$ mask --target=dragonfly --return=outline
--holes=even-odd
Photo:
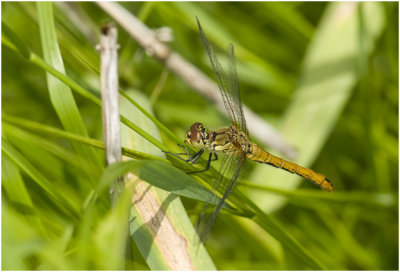
[[[196,18],[201,38],[204,46],[208,54],[212,69],[215,75],[222,98],[231,123],[231,127],[225,127],[214,130],[207,129],[201,122],[195,122],[186,133],[184,142],[190,146],[199,150],[196,154],[190,155],[186,146],[184,146],[186,153],[179,153],[187,155],[188,159],[184,159],[177,154],[173,154],[180,159],[193,164],[196,163],[205,151],[209,151],[208,161],[205,169],[189,173],[203,172],[209,170],[210,162],[218,159],[217,153],[224,155],[217,177],[212,189],[213,197],[220,199],[214,202],[212,199],[205,203],[199,217],[197,224],[197,228],[201,241],[205,243],[218,215],[227,199],[238,185],[246,170],[247,161],[249,160],[283,169],[289,172],[300,176],[318,185],[323,189],[331,192],[333,189],[331,182],[322,174],[275,156],[264,150],[258,145],[250,140],[240,97],[239,83],[236,66],[236,62],[234,54],[234,46],[230,43],[228,47],[227,54],[228,65],[223,69],[214,51],[212,46],[204,32],[198,19]],[[208,203],[218,203],[215,207]],[[223,195],[218,198],[218,194]]]

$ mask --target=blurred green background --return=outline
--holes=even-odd
[[[304,159],[309,166],[328,176],[335,186],[334,194],[327,194],[307,182],[301,182],[299,187],[275,187],[273,183],[284,183],[289,174],[264,169],[269,167],[252,164],[244,185],[239,188],[248,194],[328,270],[398,270],[398,2],[361,3],[341,6],[341,3],[263,2],[246,3],[212,2],[203,3],[185,2],[126,2],[121,4],[150,28],[169,27],[175,39],[168,46],[212,78],[212,72],[195,23],[195,15],[199,18],[206,33],[218,52],[223,52],[230,41],[235,45],[242,102],[278,129],[299,151],[312,149],[313,153]],[[100,244],[90,245],[94,251],[86,252],[84,247],[99,234],[93,230],[102,223],[109,204],[104,204],[99,211],[85,209],[88,195],[92,189],[88,181],[96,182],[102,173],[89,173],[80,164],[73,146],[66,140],[26,130],[3,119],[2,127],[2,269],[30,270],[35,269],[106,269],[99,260]],[[192,90],[179,78],[169,72],[161,62],[148,55],[119,25],[119,86],[124,90],[133,89],[147,97],[157,119],[183,139],[186,129],[195,121],[201,121],[214,129],[227,124],[226,118],[206,99]],[[284,251],[279,240],[259,228],[254,222],[221,212],[207,245],[207,249],[217,269],[255,270],[306,269],[300,260]],[[99,57],[95,47],[99,39],[99,26],[112,20],[96,3],[58,3],[53,4],[57,36],[67,76],[99,97],[99,77],[91,67],[99,68]],[[2,115],[21,118],[63,129],[50,99],[44,70],[7,46],[2,38]],[[2,21],[38,55],[43,55],[35,3],[2,2]],[[342,100],[331,100],[326,108],[328,115],[318,112],[319,122],[309,125],[296,118],[296,105],[313,105],[333,93],[327,90],[337,85],[323,85],[321,78],[331,78],[340,73],[349,76],[344,88],[335,91],[345,93]],[[101,109],[80,95],[73,94],[85,127],[91,138],[102,139]],[[317,70],[312,64],[322,60],[329,60],[336,48],[339,53],[354,42],[356,55],[342,55],[347,62],[337,59]],[[129,269],[147,270],[148,265],[134,245]],[[83,214],[79,218],[70,213],[63,202],[51,205],[59,195]],[[46,193],[36,180],[50,180],[59,192]],[[357,22],[356,36],[348,36],[346,20]],[[189,214],[194,214],[195,200],[182,199]],[[163,142],[175,151],[177,143],[162,134]],[[296,126],[309,130],[306,135],[297,135],[289,129]],[[330,16],[332,10],[339,10],[344,18]],[[258,180],[259,189],[248,184]],[[113,228],[117,231],[121,223],[114,222]],[[111,248],[109,254],[122,257]],[[103,161],[101,152],[97,152],[98,160]],[[321,131],[322,136],[317,139],[312,138]],[[332,48],[323,44],[331,40]],[[344,22],[341,29],[334,27]],[[103,203],[108,201],[106,194]]]

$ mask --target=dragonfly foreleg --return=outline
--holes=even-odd
[[[182,147],[185,149],[185,153],[175,153],[171,152],[163,151],[165,153],[170,154],[179,159],[185,162],[187,162],[196,163],[196,162],[201,156],[204,152],[204,150],[201,150],[192,156],[190,154],[186,146],[185,146],[178,144],[178,146]],[[185,159],[178,155],[185,155],[189,158],[187,159]]]
[[[182,147],[185,149],[185,153],[181,153],[165,152],[163,153],[167,153],[170,154],[179,159],[185,162],[189,162],[193,164],[197,163],[198,159],[201,157],[205,150],[203,149],[198,152],[192,156],[189,152],[186,146],[185,146],[178,144],[178,146]],[[202,170],[197,171],[187,172],[187,174],[198,173],[207,171],[209,169],[211,161],[215,161],[218,160],[218,157],[216,153],[214,152],[210,152],[206,168]],[[178,155],[185,155],[188,157],[187,159],[183,158],[180,156]]]
[[[218,157],[216,153],[212,152],[210,152],[206,168],[202,170],[189,172],[186,174],[199,173],[204,172],[208,170],[209,170],[210,165],[211,161],[219,160],[218,159]],[[200,154],[200,156],[193,162],[192,160],[192,163],[195,163],[197,159],[202,155]],[[198,152],[193,158],[200,153],[201,152]],[[212,157],[214,154],[214,159],[212,159]],[[203,150],[200,151],[204,151],[202,153],[205,151]]]

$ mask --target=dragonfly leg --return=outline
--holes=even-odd
[[[206,168],[202,170],[189,172],[187,174],[199,173],[204,172],[208,170],[209,170],[211,161],[214,161],[218,159],[217,153],[216,155],[214,152],[210,152]],[[213,153],[214,155],[214,159],[212,159]],[[198,153],[194,156],[195,157]],[[196,160],[198,159],[197,157]]]
[[[186,153],[181,153],[181,154],[187,155],[189,159],[188,162],[190,161],[194,165],[201,156],[204,152],[204,150],[201,150],[198,152],[192,157],[190,155],[186,147],[187,146],[181,146],[185,148]],[[211,161],[215,161],[218,160],[218,156],[217,155],[215,152],[210,152],[210,155],[208,161],[208,167]],[[214,155],[214,158],[211,158],[212,155]],[[177,144],[180,146],[182,145]],[[179,154],[178,152],[177,154]],[[206,169],[208,170],[208,168]]]
[[[192,156],[190,154],[186,146],[185,146],[178,144],[178,146],[182,147],[185,149],[185,153],[181,153],[165,152],[163,153],[167,153],[170,154],[179,159],[185,162],[189,162],[193,164],[197,163],[198,159],[201,157],[205,150],[203,149],[198,152]],[[211,161],[215,161],[218,160],[218,157],[216,153],[214,152],[210,152],[206,168],[202,170],[197,171],[187,172],[187,174],[198,173],[207,171],[210,167],[210,165]],[[185,155],[189,158],[187,159],[185,159],[179,156],[180,155]]]
[[[183,153],[174,153],[177,155],[187,155],[189,159],[190,157],[190,155],[188,151],[186,146],[185,145],[177,144],[178,146],[184,148],[185,150],[185,152]],[[170,153],[169,151],[168,153]],[[172,152],[171,154],[173,154]]]
[[[204,152],[204,150],[201,150],[192,156],[190,154],[188,150],[187,151],[187,147],[182,145],[178,144],[178,146],[182,147],[185,149],[185,153],[176,153],[164,151],[163,152],[167,154],[170,154],[179,159],[185,162],[187,162],[196,163],[196,162],[201,156]],[[180,155],[186,155],[188,158],[189,159],[185,159],[179,156]]]
[[[214,155],[214,159],[211,159],[211,161],[215,161],[218,160],[218,157],[216,153],[211,153]]]

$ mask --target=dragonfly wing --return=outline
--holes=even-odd
[[[219,174],[214,184],[212,192],[213,192],[213,197],[217,198],[205,203],[202,210],[197,223],[197,232],[199,233],[201,241],[205,244],[207,240],[209,234],[217,218],[219,213],[223,206],[226,200],[240,181],[242,177],[245,172],[247,163],[246,157],[239,153],[224,156],[220,169]],[[217,206],[215,206],[208,203],[216,203],[219,198]],[[222,195],[222,197],[218,197],[218,195]]]
[[[234,54],[234,46],[231,44],[229,44],[227,51],[229,71],[228,76],[228,86],[227,91],[221,91],[222,96],[224,100],[224,104],[226,108],[229,107],[231,108],[230,111],[234,112],[235,118],[235,125],[247,134],[248,132],[244,116],[240,95],[239,82],[237,72],[236,64],[236,60]]]
[[[198,19],[196,17],[202,41],[208,54],[213,71],[216,77],[226,110],[233,125],[247,133],[247,129],[243,113],[240,97],[238,78],[236,68],[236,63],[234,55],[234,48],[231,43],[228,48],[228,73],[226,73],[219,62],[211,44],[203,31]],[[211,206],[209,203],[215,203],[214,201],[206,203],[199,217],[198,225],[198,230],[203,244],[207,239],[210,231],[225,201],[229,196],[237,185],[245,171],[246,159],[245,155],[239,152],[229,154],[224,157],[219,174],[213,188],[214,197],[222,196],[219,200],[217,206]]]
[[[247,129],[245,121],[241,102],[240,97],[239,84],[236,67],[236,61],[234,55],[234,48],[232,44],[229,45],[228,50],[228,62],[229,70],[227,74],[222,67],[215,53],[211,44],[208,40],[201,26],[199,21],[196,17],[202,41],[208,54],[213,71],[216,77],[219,88],[224,102],[225,108],[233,125],[234,125],[242,130],[247,133]]]

